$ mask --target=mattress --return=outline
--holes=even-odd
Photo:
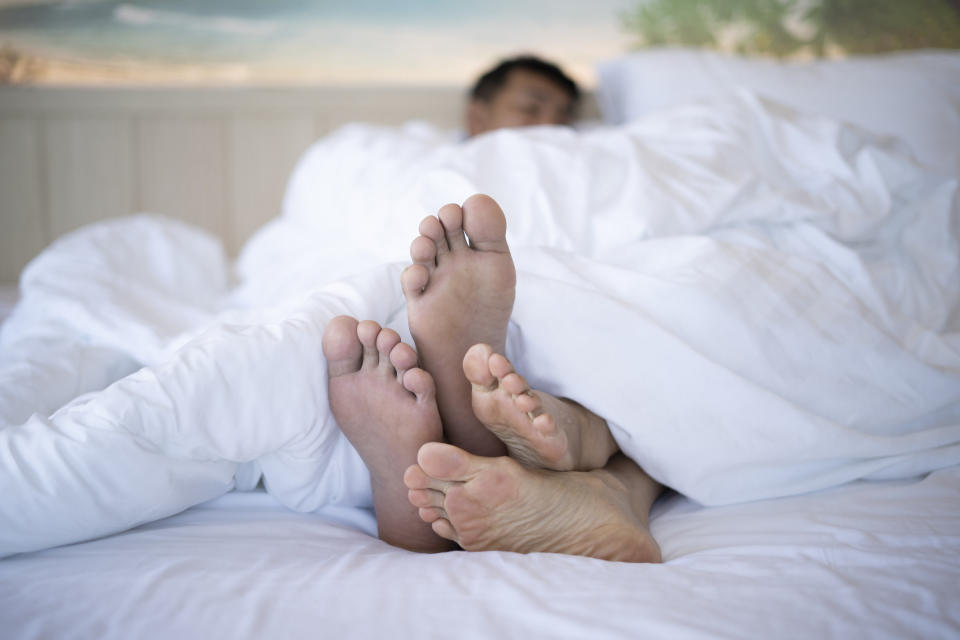
[[[956,638],[960,629],[960,469],[953,468],[912,480],[861,482],[808,495],[707,509],[673,493],[655,504],[651,527],[664,552],[663,565],[638,565],[551,554],[456,552],[426,556],[396,549],[376,539],[372,514],[364,509],[328,508],[316,513],[298,513],[284,508],[262,490],[229,494],[176,515],[108,538],[17,556],[0,561],[0,606],[4,638],[243,638],[386,637],[715,638],[719,637]]]

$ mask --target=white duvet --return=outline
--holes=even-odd
[[[863,478],[905,478],[960,463],[960,200],[957,177],[934,176],[918,167],[897,145],[833,121],[805,117],[743,93],[732,99],[665,112],[626,126],[580,132],[551,128],[503,131],[458,144],[421,125],[399,129],[347,126],[310,149],[293,174],[281,217],[263,228],[247,245],[233,273],[217,242],[196,229],[158,217],[142,216],[92,225],[58,241],[29,265],[21,280],[22,299],[0,336],[0,554],[10,554],[110,534],[263,480],[268,491],[289,508],[309,511],[328,504],[369,505],[366,471],[330,416],[320,340],[325,323],[341,312],[390,324],[406,333],[399,273],[419,219],[445,203],[486,191],[504,206],[519,275],[517,301],[508,344],[509,354],[534,387],[575,399],[608,419],[622,449],[659,480],[703,504],[723,504],[803,493]]]

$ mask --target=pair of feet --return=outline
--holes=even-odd
[[[328,363],[331,411],[370,471],[380,537],[391,544],[417,551],[444,551],[456,543],[465,549],[563,553],[629,561],[659,561],[659,549],[649,532],[647,517],[654,483],[620,454],[603,420],[575,403],[532,390],[503,355],[517,277],[505,237],[507,223],[499,206],[487,196],[476,195],[460,206],[448,205],[423,221],[411,247],[412,264],[403,272],[402,285],[408,304],[408,322],[419,352],[402,342],[398,334],[373,322],[341,316],[330,322],[324,334],[323,351]]]

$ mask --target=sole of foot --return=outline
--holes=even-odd
[[[510,458],[483,458],[444,443],[428,443],[420,449],[417,464],[409,467],[404,476],[410,502],[419,509],[419,515],[438,535],[455,542],[468,551],[497,550],[525,553],[548,552],[586,556],[605,560],[631,562],[661,562],[660,549],[650,532],[645,516],[634,513],[626,486],[606,471],[580,472],[557,472],[526,469]]]
[[[406,490],[402,481],[404,471],[415,459],[422,444],[442,439],[442,426],[435,400],[435,387],[432,377],[425,371],[416,367],[417,355],[410,346],[402,343],[398,334],[371,321],[360,322],[347,316],[338,316],[328,324],[323,336],[322,347],[327,363],[329,381],[328,386],[331,410],[341,429],[356,449],[369,469],[380,537],[395,546],[424,551],[446,550],[449,545],[424,526],[417,513],[406,505]]]
[[[515,298],[516,272],[506,240],[506,217],[497,203],[490,197],[478,194],[467,199],[462,206],[451,204],[443,206],[436,216],[429,216],[420,223],[419,234],[411,244],[411,264],[402,272],[401,285],[407,301],[408,322],[420,357],[421,366],[432,374],[437,384],[439,409],[448,440],[468,450],[486,455],[499,455],[505,451],[501,442],[485,429],[473,414],[470,385],[462,372],[462,360],[469,346],[482,342],[502,351],[505,345],[508,324]]]
[[[506,445],[509,455],[525,466],[560,471],[601,469],[618,448],[604,420],[576,403],[531,389],[524,378],[517,373],[508,359],[484,343],[469,348],[463,360],[463,371],[472,386],[472,407],[477,418]]]

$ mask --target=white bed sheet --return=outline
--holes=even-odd
[[[234,493],[169,518],[105,539],[13,557],[0,562],[0,615],[3,638],[312,638],[316,637],[617,638],[957,638],[960,626],[960,469],[953,467],[916,480],[861,482],[809,495],[705,509],[676,494],[655,505],[652,528],[664,552],[664,565],[633,565],[551,554],[457,553],[426,556],[395,549],[371,536],[374,520],[367,510],[340,508],[309,515],[284,509],[264,492]]]

